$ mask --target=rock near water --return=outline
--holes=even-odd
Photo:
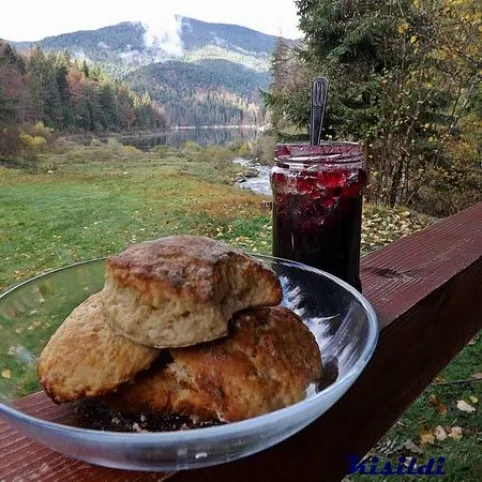
[[[248,173],[250,175],[245,175],[235,183],[243,189],[250,190],[258,194],[267,196],[271,196],[272,192],[270,182],[270,178],[271,166],[264,166],[256,164],[249,160],[241,158],[233,159],[234,164],[235,163],[249,168]]]

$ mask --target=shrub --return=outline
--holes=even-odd
[[[199,152],[200,151],[203,149],[202,146],[193,141],[189,140],[185,142],[183,146],[183,150]]]
[[[22,144],[19,138],[19,127],[8,127],[0,131],[1,140],[0,145],[0,156],[7,158],[13,157],[19,153],[22,148]]]
[[[76,143],[70,140],[65,137],[60,137],[55,140],[55,141],[53,145],[53,149],[55,153],[61,154],[65,153],[74,149],[77,145]]]
[[[217,146],[208,146],[198,152],[195,156],[193,160],[210,163],[222,167],[227,166],[232,161],[233,157],[233,153],[229,150],[225,148]]]
[[[266,165],[273,165],[274,161],[276,142],[274,138],[269,136],[261,136],[254,142],[252,150],[252,156],[255,161],[261,164]]]
[[[239,148],[237,151],[237,155],[243,158],[247,158],[251,157],[251,150],[249,144],[245,143],[243,143]]]
[[[37,122],[33,127],[33,129],[31,129],[31,134],[36,137],[40,137],[45,138],[47,142],[51,140],[53,131],[53,129],[47,127],[42,123],[44,122]]]
[[[138,155],[142,154],[142,152],[134,146],[126,145],[127,146],[122,146],[122,152],[126,154],[133,155]]]
[[[245,143],[241,137],[237,137],[226,145],[226,148],[230,150],[235,153],[239,153],[238,152],[245,144]]]
[[[151,152],[155,157],[163,159],[167,157],[172,156],[178,154],[177,150],[169,146],[161,145],[159,145],[152,148]]]
[[[110,148],[119,149],[123,146],[122,145],[118,139],[116,138],[111,137],[107,139],[107,144]]]
[[[28,134],[19,134],[19,138],[25,150],[35,152],[39,152],[43,150],[47,143],[47,139],[43,137],[39,136],[32,136]]]
[[[102,141],[96,138],[93,138],[90,143],[90,146],[93,147],[102,147],[103,145]]]

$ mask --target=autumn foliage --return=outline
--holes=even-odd
[[[148,94],[140,95],[135,94],[123,83],[111,79],[98,68],[90,68],[86,63],[72,59],[68,53],[45,53],[36,46],[25,56],[18,53],[10,44],[0,41],[0,156],[11,157],[21,149],[34,152],[40,150],[49,140],[42,135],[32,137],[27,131],[40,122],[45,127],[59,132],[103,132],[162,129],[165,124],[165,116],[163,110],[153,102]]]
[[[309,121],[310,83],[313,76],[322,74],[331,80],[331,88],[324,137],[363,141],[371,175],[368,195],[371,200],[391,205],[404,204],[438,215],[450,214],[481,199],[482,185],[482,171],[480,162],[482,98],[480,91],[481,69],[481,6],[470,0],[404,0],[390,1],[362,0],[297,0],[301,26],[305,34],[304,45],[298,49],[289,48],[281,41],[273,59],[274,80],[271,91],[266,97],[279,131],[292,124],[305,127]]]

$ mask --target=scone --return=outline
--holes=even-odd
[[[126,381],[130,380],[140,371],[148,368],[159,355],[159,350],[137,344],[113,332],[105,320],[101,294],[97,293],[91,296],[74,310],[51,338],[41,354],[38,365],[39,380],[47,394],[58,403],[68,402],[87,397],[94,397],[107,393]]]
[[[166,367],[156,367],[141,374],[132,382],[122,386],[115,392],[99,399],[102,404],[127,415],[140,413],[177,414],[188,416],[200,421],[211,420],[234,422],[257,416],[294,404],[304,398],[309,385],[321,378],[321,362],[320,351],[313,335],[296,314],[284,307],[265,307],[252,309],[236,314],[231,321],[229,337],[199,346],[169,350],[172,360]]]
[[[104,293],[106,318],[113,329],[137,343],[159,348],[188,346],[216,339],[227,335],[228,322],[234,313],[249,307],[278,305],[282,298],[282,290],[277,276],[261,262],[224,243],[205,237],[183,235],[167,237],[134,245],[122,253],[109,258],[106,267],[106,279]]]

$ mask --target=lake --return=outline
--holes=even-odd
[[[161,133],[132,135],[124,135],[121,140],[122,144],[133,146],[141,150],[148,150],[156,146],[169,146],[177,148],[181,147],[186,141],[193,141],[202,146],[215,145],[225,145],[235,140],[240,138],[245,141],[251,141],[257,138],[260,133],[257,129],[250,127],[217,128],[213,127],[204,127],[202,128],[185,128]]]

